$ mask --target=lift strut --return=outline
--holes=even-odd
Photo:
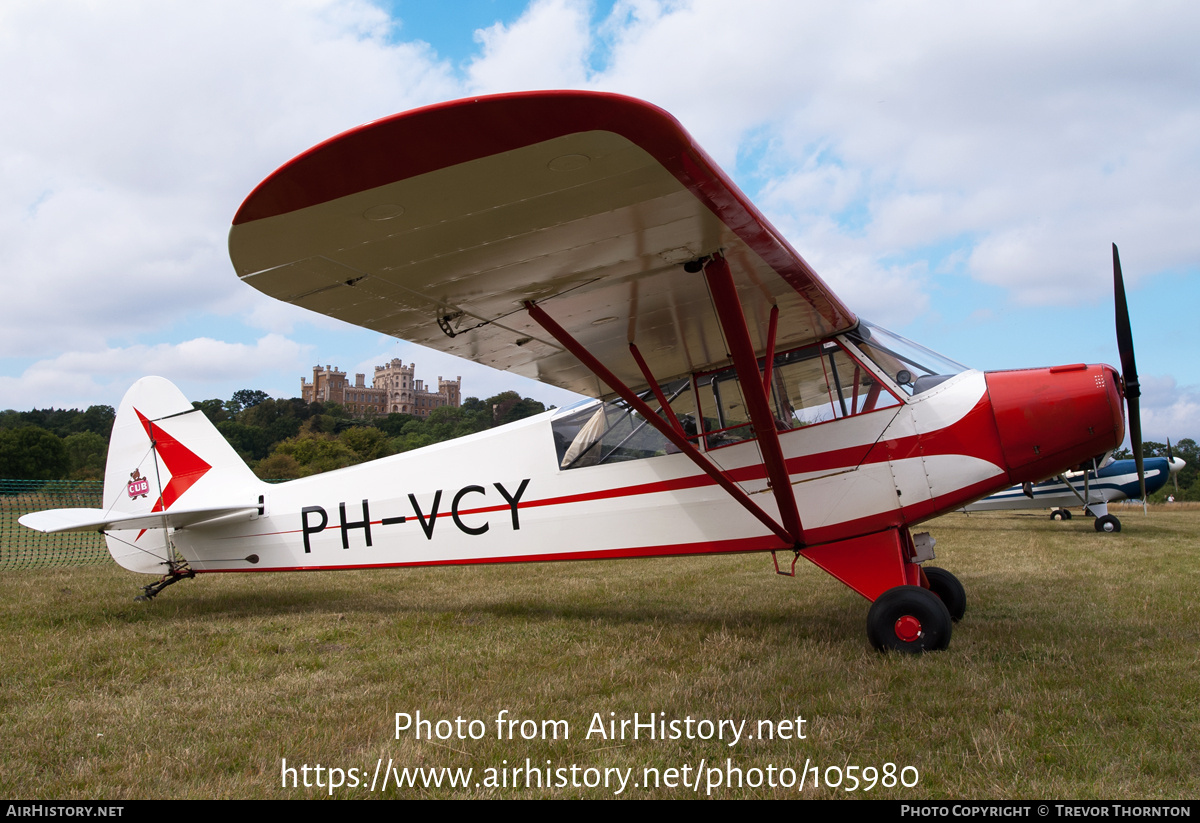
[[[720,469],[712,464],[683,433],[656,412],[631,389],[605,366],[539,306],[531,301],[526,301],[525,306],[531,318],[586,366],[590,371],[624,400],[669,441],[710,477],[735,500],[764,525],[781,541],[781,545],[765,548],[770,549],[796,548],[797,542],[788,529],[778,523],[756,503]],[[754,383],[761,388],[761,380],[756,373]],[[670,407],[663,407],[664,415],[670,416]]]

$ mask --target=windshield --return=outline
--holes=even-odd
[[[969,368],[873,324],[863,320],[858,327],[847,335],[867,357],[909,395],[920,394]]]

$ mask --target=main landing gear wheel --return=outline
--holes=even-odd
[[[922,587],[906,585],[888,589],[872,605],[868,614],[867,635],[872,645],[879,651],[892,650],[913,653],[946,649],[951,638],[952,620],[946,605],[936,594]]]
[[[1110,514],[1095,519],[1094,527],[1097,532],[1112,533],[1121,531],[1121,524],[1118,518]]]
[[[1056,521],[1073,519],[1070,511],[1066,509],[1057,509],[1051,512],[1051,518]]]
[[[946,607],[953,622],[959,622],[965,614],[966,602],[965,589],[957,578],[947,570],[936,567],[925,567],[924,572],[929,583],[930,591],[937,595]]]

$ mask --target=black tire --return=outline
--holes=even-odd
[[[1051,512],[1051,518],[1056,521],[1066,521],[1072,519],[1072,516],[1070,511],[1066,509],[1056,509]]]
[[[944,569],[936,567],[925,567],[924,571],[930,585],[930,591],[937,595],[945,605],[953,622],[957,622],[961,620],[965,613],[967,601],[964,588],[959,580],[951,573]]]
[[[1067,509],[1060,509],[1063,515],[1063,519],[1068,521],[1072,519],[1072,513]]]
[[[1095,519],[1094,527],[1097,532],[1106,533],[1117,533],[1121,531],[1121,524],[1118,518],[1110,514]]]
[[[867,632],[869,641],[879,651],[897,651],[909,653],[943,650],[949,645],[952,629],[952,620],[946,606],[938,596],[923,587],[904,585],[887,590],[872,605],[868,614]]]

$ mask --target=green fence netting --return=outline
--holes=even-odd
[[[78,481],[60,480],[44,481],[0,479],[0,570],[52,566],[106,563],[109,559],[104,539],[98,532],[46,534],[26,528],[18,523],[18,517],[30,512],[55,508],[101,508],[103,481]]]

